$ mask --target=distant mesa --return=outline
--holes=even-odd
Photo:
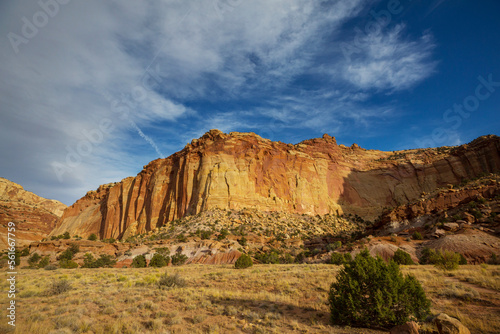
[[[22,186],[6,179],[0,177],[0,249],[3,250],[7,248],[7,232],[9,222],[15,222],[15,234],[16,244],[19,248],[25,246],[34,241],[39,241],[46,237],[56,226],[56,222],[62,215],[67,206],[59,201],[46,199],[24,190]]]
[[[58,235],[68,231],[72,235],[87,236],[94,233],[102,239],[109,238],[121,239],[151,231],[176,219],[214,209],[232,209],[239,210],[246,208],[262,211],[279,211],[309,215],[338,214],[354,214],[371,221],[381,215],[384,209],[418,201],[423,194],[489,173],[497,173],[500,169],[500,138],[493,135],[481,137],[466,145],[453,147],[422,149],[388,152],[362,149],[355,143],[349,149],[343,145],[338,145],[335,138],[327,134],[319,138],[306,140],[294,145],[265,139],[253,133],[232,132],[227,134],[215,129],[188,143],[184,149],[166,158],[152,161],[136,176],[127,178],[120,182],[101,186],[96,191],[92,191],[65,210],[51,235]]]

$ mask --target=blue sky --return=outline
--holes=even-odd
[[[462,144],[484,134],[499,134],[500,78],[500,2],[495,0],[476,2],[462,0],[312,1],[287,0],[107,1],[56,0],[28,1],[6,0],[0,4],[0,146],[0,176],[5,177],[40,195],[70,204],[100,184],[115,181],[136,174],[151,160],[169,155],[181,149],[192,139],[213,128],[225,131],[251,131],[269,139],[295,143],[327,133],[346,145],[356,143],[365,148],[387,150]]]

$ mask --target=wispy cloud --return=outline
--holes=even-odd
[[[382,119],[393,110],[391,106],[371,106],[369,101],[373,94],[391,92],[411,88],[429,76],[436,69],[432,58],[433,42],[429,32],[416,40],[404,35],[404,25],[399,25],[378,36],[368,36],[363,42],[361,55],[348,65],[329,44],[337,45],[345,31],[342,25],[357,16],[366,4],[366,0],[305,2],[300,0],[210,1],[190,1],[130,2],[74,1],[59,8],[59,12],[28,43],[19,45],[19,52],[15,53],[7,39],[2,39],[0,73],[0,99],[2,106],[0,128],[0,151],[4,158],[2,175],[24,184],[32,185],[31,189],[45,196],[58,198],[69,204],[88,190],[106,182],[115,181],[138,172],[142,166],[162,153],[168,155],[191,139],[214,127],[227,131],[237,130],[254,131],[270,137],[284,129],[320,129],[326,132],[345,131],[345,123],[367,128],[369,122]],[[30,18],[42,8],[35,2],[13,2],[3,6],[0,32],[4,37],[10,32],[22,34],[23,17]],[[302,81],[311,77],[329,87],[305,89]],[[55,163],[67,166],[73,164],[58,176],[53,167]],[[87,134],[101,132],[102,139],[92,142]],[[335,56],[321,57],[327,49]],[[71,152],[77,152],[80,161],[74,160]]]

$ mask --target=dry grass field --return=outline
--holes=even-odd
[[[177,267],[133,269],[95,269],[19,270],[17,277],[17,306],[16,333],[44,334],[54,333],[384,333],[374,330],[336,327],[329,324],[329,309],[326,303],[329,287],[340,267],[326,264],[304,265],[255,265],[249,269],[238,270],[228,265],[188,265]],[[445,272],[432,266],[402,266],[403,272],[414,274],[420,281],[433,303],[432,313],[444,312],[459,319],[474,333],[500,333],[500,268],[496,266],[463,266],[452,272]],[[160,289],[158,283],[165,272],[171,275],[177,274],[184,280],[186,285]],[[0,332],[5,332],[9,329],[4,318],[0,327]],[[4,279],[0,284],[2,292],[8,290]],[[6,293],[1,295],[2,305],[6,305]],[[62,293],[66,284],[71,288]]]

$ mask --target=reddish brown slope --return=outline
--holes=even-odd
[[[19,185],[4,178],[0,178],[0,251],[7,248],[7,226],[9,222],[14,222],[16,231],[14,232],[17,246],[21,247],[27,245],[33,241],[38,241],[48,236],[55,226],[57,221],[67,206],[56,200],[45,199],[25,190]]]

